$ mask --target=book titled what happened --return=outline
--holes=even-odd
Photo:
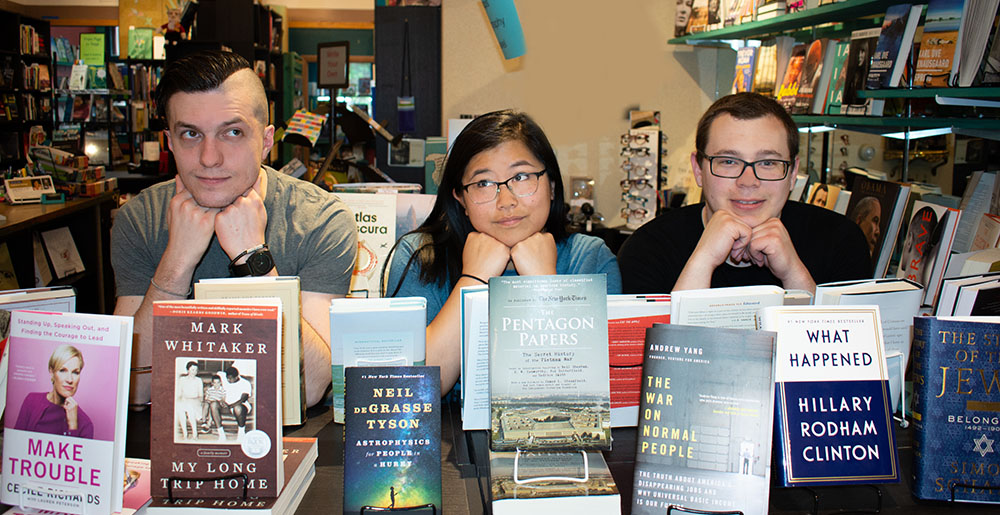
[[[601,450],[610,448],[610,400],[606,277],[602,274],[589,275],[517,276],[491,278],[489,288],[489,352],[491,415],[491,448],[495,451],[523,449],[561,449],[565,448]]]
[[[349,367],[345,369],[344,490],[344,514],[354,514],[375,511],[405,510],[413,513],[438,512],[442,509],[441,478],[441,447],[440,376],[439,367],[399,366],[395,367]]]
[[[899,482],[899,470],[893,431],[884,347],[878,306],[789,306],[764,308],[761,313],[763,329],[777,332],[775,366],[776,422],[779,433],[779,475],[785,486]]]

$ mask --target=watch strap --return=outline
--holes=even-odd
[[[249,263],[251,255],[252,256],[259,253],[269,253],[269,249],[267,244],[262,244],[255,247],[245,250],[236,256],[229,264],[229,269],[232,276],[237,277],[242,277],[252,275],[253,272]],[[236,262],[244,256],[248,257],[247,261],[241,264],[236,264]],[[273,267],[273,258],[272,260],[272,269]]]

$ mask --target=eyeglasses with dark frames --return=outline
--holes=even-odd
[[[622,217],[626,218],[630,218],[634,217],[637,218],[641,218],[646,216],[648,212],[645,208],[637,208],[633,209],[626,207],[621,210]]]
[[[623,190],[624,191],[628,191],[634,188],[639,189],[645,189],[653,186],[652,181],[652,176],[646,175],[647,176],[625,179],[619,182]]]
[[[625,134],[621,136],[621,144],[625,146],[637,146],[649,143],[649,134]]]
[[[741,176],[747,167],[751,168],[756,178],[761,181],[779,181],[785,179],[792,164],[792,161],[777,159],[764,159],[750,162],[731,156],[709,156],[699,152],[700,158],[708,161],[710,173],[715,176],[723,178],[737,179]]]
[[[632,194],[628,191],[624,191],[621,196],[621,201],[629,203],[638,203],[644,205],[650,200],[645,197],[637,195]]]
[[[624,157],[645,157],[651,155],[649,147],[626,147],[621,149],[620,155]]]
[[[547,172],[543,170],[538,172],[520,172],[504,181],[480,180],[467,184],[462,185],[461,188],[472,202],[476,204],[483,204],[493,201],[498,197],[501,186],[506,186],[513,195],[520,198],[529,197],[537,191],[540,177]]]

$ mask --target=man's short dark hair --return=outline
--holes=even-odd
[[[225,370],[226,375],[229,377],[239,377],[239,372],[235,367],[231,366]]]
[[[186,363],[185,370],[191,370],[189,369],[193,366],[197,367],[198,365],[196,361],[190,361]]]
[[[179,92],[191,93],[212,91],[218,88],[233,74],[244,69],[253,70],[249,62],[238,54],[229,51],[213,50],[207,50],[193,53],[173,61],[167,65],[154,94],[158,117],[166,118],[168,102],[173,95]]]
[[[772,116],[781,122],[785,127],[789,152],[788,160],[794,160],[798,154],[799,146],[799,136],[797,126],[785,109],[773,99],[756,93],[742,92],[723,97],[714,102],[702,116],[697,125],[696,140],[696,150],[704,156],[708,142],[710,127],[715,118],[722,114],[728,114],[737,120],[753,120],[768,116]]]

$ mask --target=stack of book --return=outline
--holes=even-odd
[[[105,177],[105,167],[101,165],[91,165],[87,156],[78,156],[62,150],[47,146],[36,146],[30,148],[29,155],[36,164],[44,173],[51,174],[58,190],[68,195],[95,196],[105,192],[114,191],[117,187],[117,179]]]

